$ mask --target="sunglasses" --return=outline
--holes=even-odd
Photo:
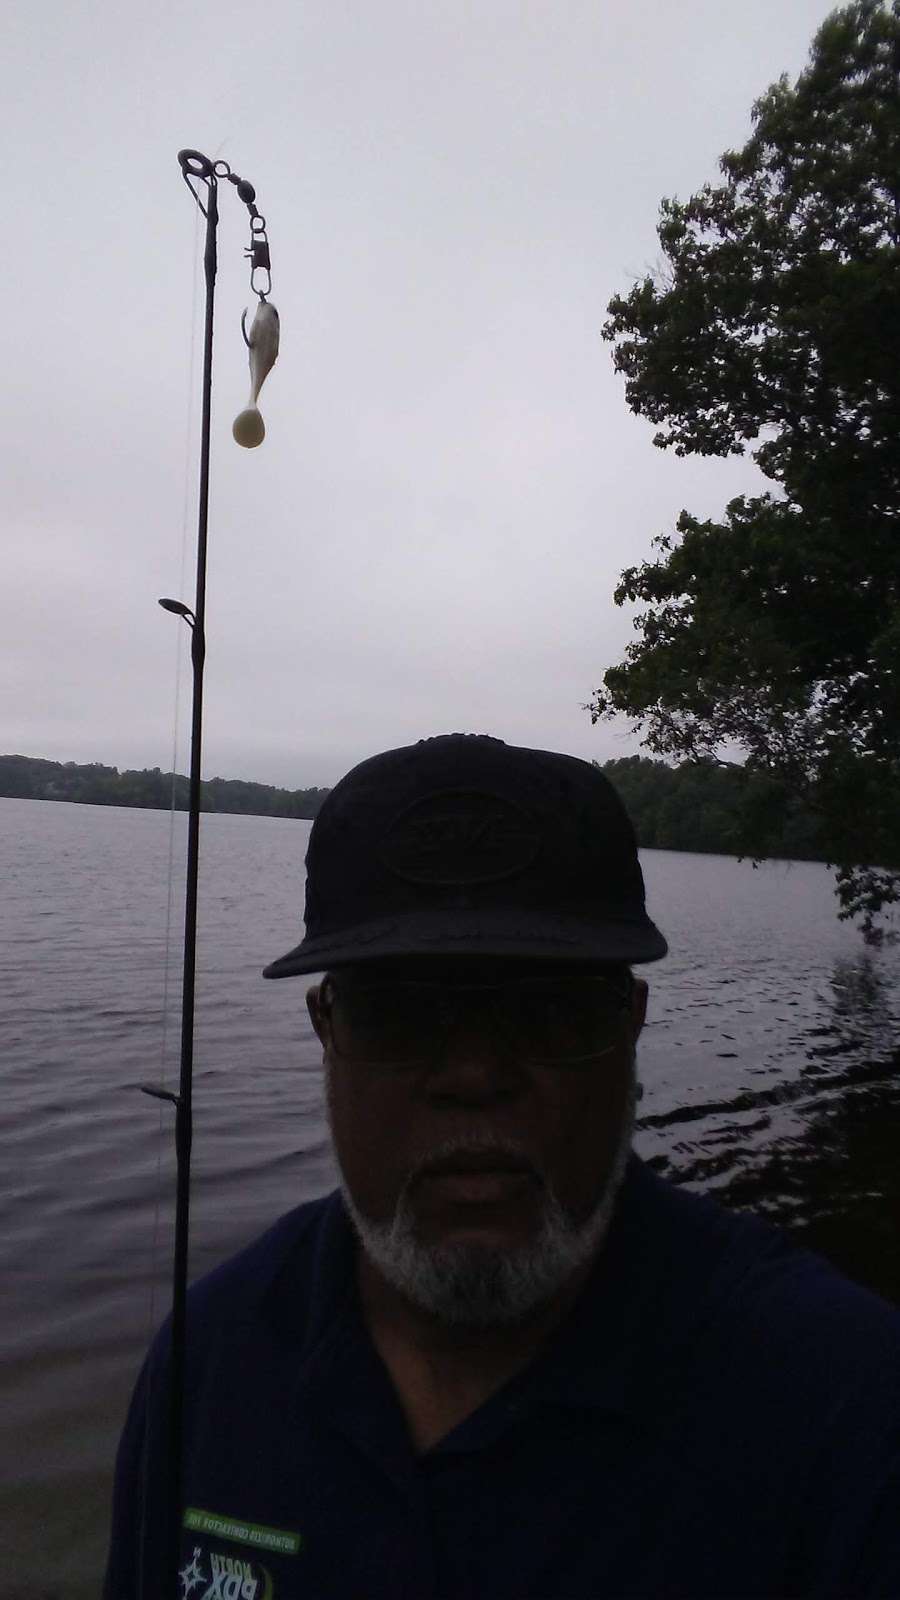
[[[320,1003],[329,1016],[332,1047],[335,1053],[360,1064],[381,1067],[414,1067],[433,1062],[460,1021],[485,1023],[517,1059],[530,1065],[574,1065],[591,1063],[614,1050],[621,1041],[621,1018],[630,1009],[631,982],[596,976],[531,977],[490,984],[477,984],[406,980],[387,980],[371,983],[338,975],[325,978],[320,990]]]

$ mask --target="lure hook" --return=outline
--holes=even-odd
[[[242,333],[249,352],[251,390],[247,406],[235,419],[232,431],[236,442],[247,448],[254,448],[260,444],[265,436],[265,425],[257,405],[260,390],[278,355],[280,328],[278,311],[261,296],[248,336],[246,325],[247,309],[243,312],[241,320]]]

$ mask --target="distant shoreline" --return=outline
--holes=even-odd
[[[594,763],[616,788],[631,818],[641,848],[716,854],[735,858],[828,861],[816,813],[764,774],[751,773],[738,763],[685,762],[677,766],[636,756]],[[175,810],[188,811],[188,777],[155,769],[125,770],[96,763],[58,762],[21,755],[0,755],[0,798],[20,798],[167,810]],[[313,820],[330,790],[326,788],[289,789],[242,780],[217,777],[201,782],[201,810],[206,813],[255,815]]]
[[[160,769],[122,770],[97,763],[63,763],[20,755],[0,755],[0,798],[31,799],[166,810],[188,811],[189,780],[182,774],[163,773]],[[322,788],[290,790],[236,779],[215,778],[201,782],[201,808],[202,812],[272,816],[311,820],[315,817],[329,789]]]

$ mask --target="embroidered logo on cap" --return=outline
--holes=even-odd
[[[503,797],[481,791],[459,790],[434,794],[414,803],[395,818],[381,847],[382,859],[390,871],[409,882],[439,886],[459,886],[490,882],[515,875],[527,869],[534,860],[541,842],[540,826],[524,810]]]

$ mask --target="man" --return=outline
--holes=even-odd
[[[630,967],[663,957],[667,943],[647,915],[633,831],[611,785],[588,763],[479,736],[447,735],[361,763],[329,795],[310,834],[304,941],[265,970],[269,978],[325,973],[306,998],[323,1051],[329,1121],[342,1180],[340,1192],[291,1211],[263,1238],[190,1291],[181,1595],[203,1600],[429,1600],[587,1600],[602,1596],[900,1596],[900,1314],[764,1223],[664,1183],[631,1152],[636,1102],[635,1053],[648,991]],[[162,1331],[141,1375],[120,1451],[106,1600],[165,1596],[167,1330]]]

